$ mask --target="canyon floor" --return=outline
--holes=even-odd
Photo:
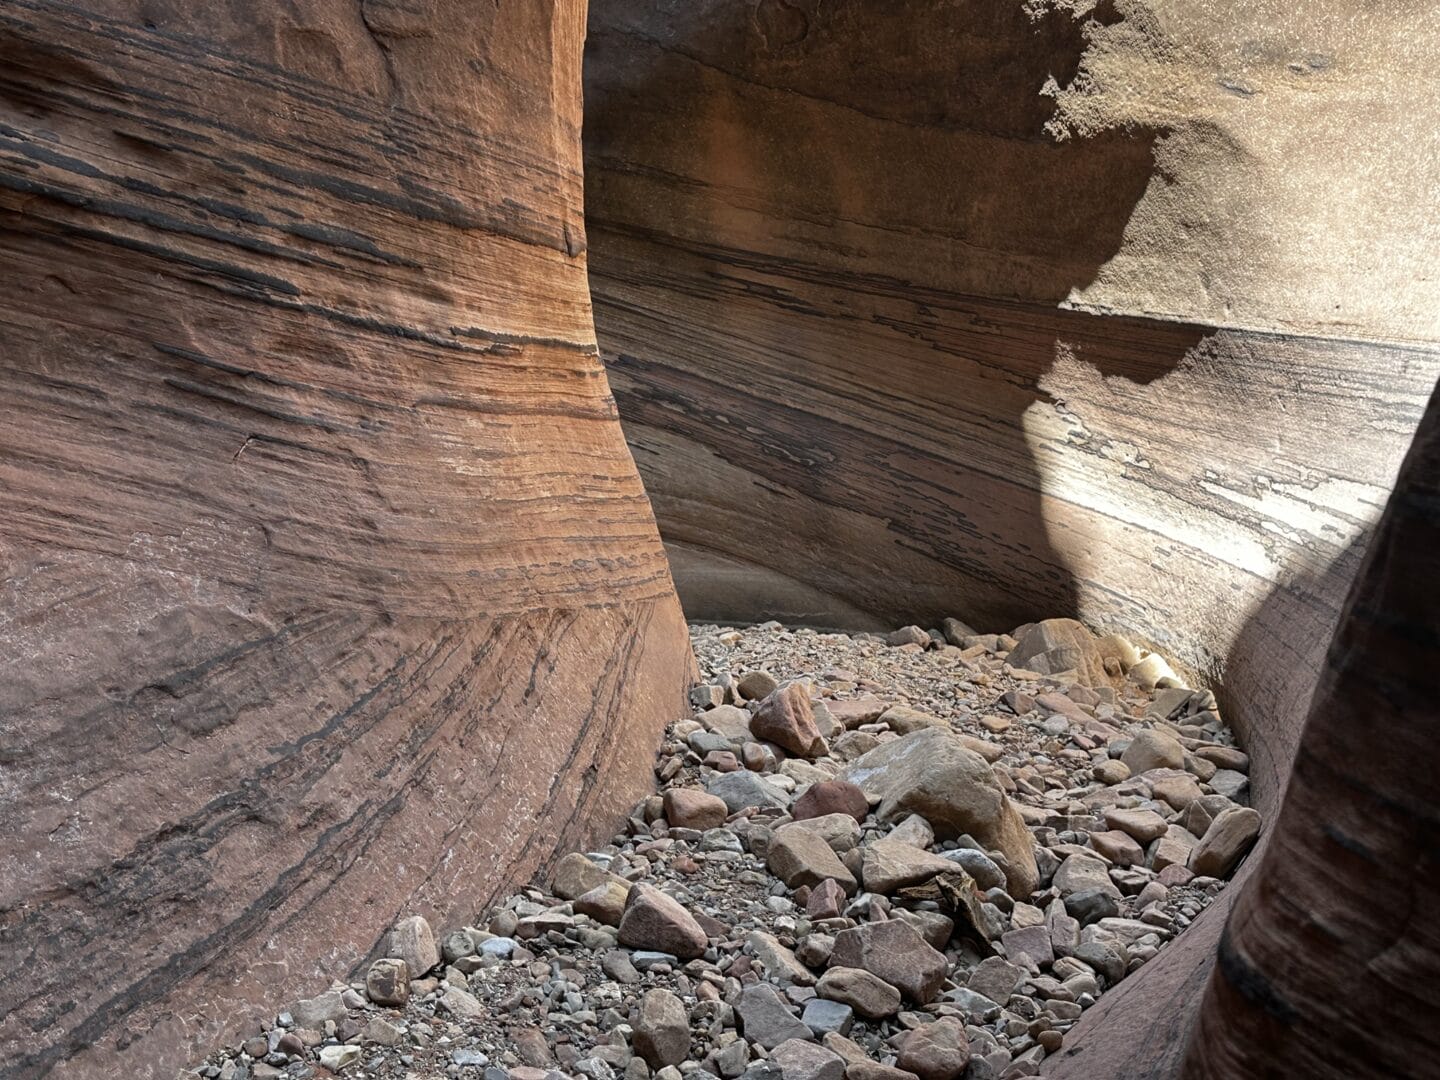
[[[671,724],[655,765],[658,787],[608,845],[560,858],[550,875],[462,927],[433,928],[416,915],[392,928],[385,959],[268,1019],[186,1076],[223,1080],[341,1076],[358,1080],[681,1080],[978,1080],[1033,1075],[1101,995],[1164,949],[1223,888],[1260,833],[1260,815],[1246,806],[1248,761],[1224,724],[1210,691],[1188,689],[1164,660],[1114,635],[1099,639],[1073,620],[1048,620],[994,636],[949,618],[935,631],[909,626],[887,635],[823,633],[768,624],[747,628],[691,627],[703,681],[691,693],[692,715]]]

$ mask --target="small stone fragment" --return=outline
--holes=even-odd
[[[332,1071],[340,1071],[360,1060],[363,1055],[362,1047],[350,1045],[333,1045],[321,1047],[318,1053],[318,1058],[321,1065]]]

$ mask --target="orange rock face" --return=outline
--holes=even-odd
[[[529,877],[553,855],[607,834],[647,786],[659,729],[684,708],[689,646],[647,500],[624,443],[594,342],[587,286],[579,152],[582,3],[353,3],[197,5],[145,0],[94,0],[80,5],[19,3],[0,11],[0,770],[0,1077],[171,1078],[196,1053],[357,968],[396,916],[418,911],[443,928]]]

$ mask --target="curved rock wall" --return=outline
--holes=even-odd
[[[1434,31],[1402,0],[1355,8],[1348,0],[1246,6],[1119,0],[1113,4],[910,1],[903,13],[859,0],[609,0],[593,5],[586,68],[587,215],[597,328],[629,440],[653,500],[681,595],[692,618],[782,618],[866,628],[958,615],[988,630],[1061,613],[1138,636],[1214,687],[1251,753],[1254,800],[1269,821],[1277,811],[1308,702],[1348,586],[1438,373],[1439,283],[1419,269],[1440,228],[1427,208],[1440,181]],[[1154,1077],[1177,1071],[1229,905],[1214,905],[1176,946],[1088,1013],[1084,1027],[1109,1026],[1104,1048],[1059,1054],[1046,1071],[1071,1077]]]
[[[1433,833],[1440,814],[1440,759],[1435,706],[1440,694],[1435,617],[1440,608],[1440,397],[1437,390],[1408,454],[1332,642],[1299,747],[1284,805],[1253,883],[1239,898],[1222,936],[1197,1028],[1185,1059],[1185,1077],[1421,1075],[1434,1070],[1431,1035],[1406,1019],[1425,1014],[1427,991],[1440,977],[1440,931],[1430,913],[1440,880]]]
[[[489,4],[319,0],[305,5],[96,0],[79,5],[20,0],[0,8],[0,843],[0,1078],[159,1078],[245,1026],[249,1008],[268,1013],[349,973],[399,914],[460,923],[550,858],[608,833],[652,780],[648,765],[662,725],[682,709],[690,668],[687,638],[647,499],[625,446],[594,341],[586,279],[579,143],[583,3],[573,0]]]

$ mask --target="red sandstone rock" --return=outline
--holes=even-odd
[[[17,958],[0,993],[0,1077],[164,1080],[234,1034],[243,1016],[277,1009],[362,966],[398,911],[455,926],[535,874],[551,856],[609,834],[651,782],[650,761],[663,724],[681,714],[691,673],[684,627],[647,501],[624,443],[590,326],[579,136],[582,3],[433,1],[422,6],[340,0],[222,4],[84,0],[4,6],[0,24],[0,484],[0,770],[0,955]]]

